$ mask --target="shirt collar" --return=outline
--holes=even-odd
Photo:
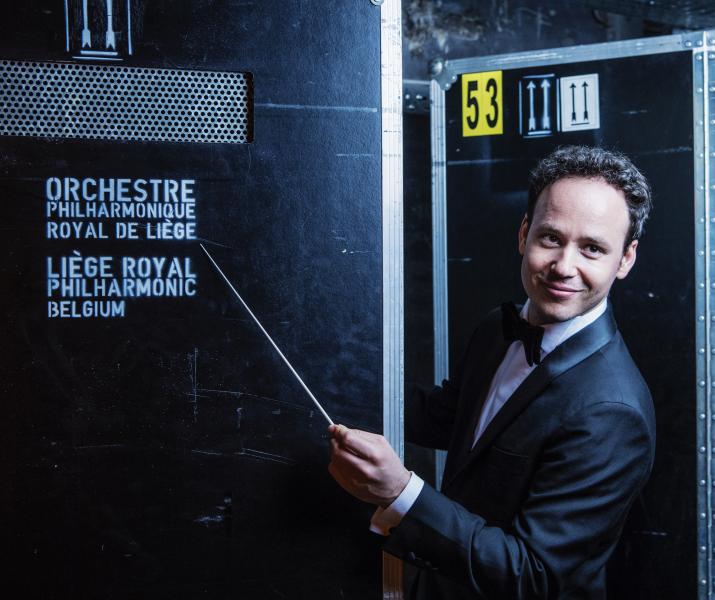
[[[595,321],[606,311],[607,305],[607,298],[604,298],[600,303],[585,313],[572,318],[566,321],[544,325],[544,333],[541,345],[542,353],[548,354],[567,339],[583,329]],[[520,313],[521,317],[527,319],[529,302],[528,298]]]

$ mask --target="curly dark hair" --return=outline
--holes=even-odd
[[[527,219],[531,224],[535,207],[540,194],[547,187],[558,180],[570,177],[601,178],[614,187],[624,193],[630,217],[630,226],[624,247],[641,237],[645,223],[652,207],[651,190],[645,177],[626,156],[618,152],[587,146],[566,146],[558,148],[540,161],[530,174]]]

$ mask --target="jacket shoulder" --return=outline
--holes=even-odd
[[[646,382],[634,361],[620,333],[616,332],[612,339],[585,360],[552,382],[566,392],[570,389],[579,391],[569,396],[573,399],[566,408],[564,417],[569,420],[580,412],[591,406],[602,403],[622,404],[624,410],[628,407],[640,415],[651,434],[655,434],[655,418],[651,394]]]

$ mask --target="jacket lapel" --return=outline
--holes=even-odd
[[[548,354],[540,365],[532,371],[507,401],[488,426],[472,450],[471,446],[476,422],[486,397],[481,398],[476,417],[471,420],[471,430],[461,432],[467,448],[458,458],[458,463],[450,473],[450,480],[457,476],[467,465],[477,458],[512,421],[557,377],[595,353],[612,339],[617,330],[610,305],[605,313],[593,323],[568,339]],[[490,372],[484,393],[485,397],[494,373],[498,367],[498,362]],[[448,481],[445,473],[445,484]]]

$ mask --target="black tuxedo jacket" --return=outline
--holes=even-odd
[[[454,378],[428,393],[418,392],[406,407],[406,438],[423,446],[449,450],[441,493],[426,484],[410,511],[386,539],[385,550],[422,568],[410,597],[419,600],[476,598],[498,600],[537,598],[582,599],[605,598],[605,563],[617,543],[630,505],[650,474],[655,450],[655,422],[650,394],[621,337],[609,308],[601,317],[554,349],[517,389],[471,449],[476,424],[492,378],[508,347],[502,336],[500,311],[494,311],[476,330]]]

